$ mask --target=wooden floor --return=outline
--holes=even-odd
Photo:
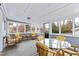
[[[37,52],[36,51],[36,45],[35,47],[36,40],[26,40],[28,41],[23,41],[19,43],[15,46],[7,48],[6,48],[2,54],[4,56],[35,56]]]

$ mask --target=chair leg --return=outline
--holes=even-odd
[[[64,56],[64,51],[62,51],[62,56]]]

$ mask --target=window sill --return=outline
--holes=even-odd
[[[68,34],[61,34],[53,33],[49,35],[61,35],[71,37],[79,37],[79,35],[73,35],[75,36]]]
[[[59,35],[66,36],[75,37],[73,35],[67,34],[58,34],[54,33],[49,35]]]

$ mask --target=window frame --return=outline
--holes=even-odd
[[[45,24],[49,24],[49,28],[48,33],[50,32],[50,23],[48,22],[44,23],[43,24],[43,32],[45,33],[44,29],[45,31]]]
[[[77,36],[75,35],[75,17],[71,18],[72,19],[72,34],[63,34],[63,33],[61,33],[61,20],[60,21],[57,21],[59,23],[59,33],[52,33],[53,35],[64,35],[64,36],[79,37],[79,36]],[[56,22],[56,21],[55,22]]]
[[[26,25],[32,26],[28,23],[19,22],[13,21],[8,21],[7,19],[7,35],[10,34],[16,34],[16,32],[18,32],[21,34],[23,34],[27,33],[26,30]],[[10,33],[9,30],[9,23],[12,22],[13,22],[17,23],[16,27],[16,31],[15,33]],[[20,32],[18,30],[18,26],[19,28],[18,24],[24,24],[24,32]],[[30,30],[31,32],[31,29]]]
[[[59,21],[55,21],[52,23],[57,22],[58,26],[58,33],[55,33],[51,32],[54,34],[60,34],[60,27],[59,29],[60,25]]]

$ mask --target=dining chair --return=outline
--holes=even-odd
[[[56,51],[54,51],[47,47],[47,46],[40,42],[36,42],[37,52],[39,56],[55,56],[56,55]]]
[[[44,36],[42,35],[43,36],[38,36],[37,39],[39,41],[44,40]]]
[[[64,36],[56,36],[56,39],[64,42],[64,46],[65,45],[66,37]],[[61,45],[61,42],[60,43]]]
[[[71,45],[71,47],[74,51],[79,51],[79,46],[79,45]],[[78,49],[78,50],[77,50],[77,49]]]
[[[60,55],[62,50],[62,53],[64,56],[61,45],[61,41],[65,42],[62,44],[65,45],[66,38],[64,36],[60,35],[55,37],[57,38],[55,39],[59,40],[57,43]],[[59,47],[60,44],[60,49]],[[58,46],[58,44],[59,44],[59,45]]]
[[[65,41],[67,39],[63,36],[56,36],[57,41],[58,40]]]
[[[67,49],[62,49],[62,50],[64,54],[64,56],[79,56],[79,52],[77,51],[71,50],[73,49],[65,48]]]

